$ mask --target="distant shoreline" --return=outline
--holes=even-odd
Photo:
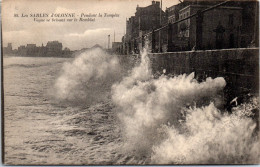
[[[26,56],[15,54],[3,54],[3,58],[14,57],[32,57],[47,58],[74,58],[74,56],[72,54],[68,56],[34,56],[26,55]]]

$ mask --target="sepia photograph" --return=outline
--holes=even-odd
[[[3,165],[245,165],[260,164],[259,103],[259,1],[254,0],[88,0],[1,0],[2,37],[1,46],[1,85],[2,93],[1,97],[2,161]]]

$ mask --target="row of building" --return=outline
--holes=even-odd
[[[139,7],[137,4],[135,15],[129,18],[126,22],[126,34],[122,37],[122,41],[112,43],[112,50],[120,54],[128,54],[139,53],[142,48],[146,45],[148,52],[167,52],[195,50],[222,49],[229,48],[237,48],[253,46],[258,46],[258,26],[259,22],[258,19],[259,15],[258,11],[259,7],[257,1],[230,1],[226,2],[222,1],[207,1],[183,0],[185,1],[167,8],[164,12],[160,6],[160,2],[152,1],[152,4],[146,7]]]
[[[18,49],[12,49],[12,43],[8,43],[7,47],[3,47],[3,53],[6,54],[15,54],[20,56],[24,56],[47,57],[69,57],[71,54],[72,53],[69,48],[65,47],[63,51],[62,48],[62,43],[61,43],[57,41],[51,41],[47,42],[46,46],[40,46],[36,46],[36,44],[27,44],[26,46],[24,45],[19,46]]]

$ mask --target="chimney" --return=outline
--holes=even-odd
[[[155,1],[153,0],[152,3],[153,6],[155,3]]]

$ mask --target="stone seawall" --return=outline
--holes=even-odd
[[[195,76],[200,82],[208,77],[216,78],[217,77],[224,77],[227,83],[225,91],[227,99],[247,93],[251,93],[258,94],[259,90],[259,48],[240,48],[238,49],[210,50],[202,51],[175,52],[169,53],[159,53],[149,54],[150,59],[152,68],[154,73],[162,73],[163,69],[166,69],[166,74],[179,74],[195,72]]]

